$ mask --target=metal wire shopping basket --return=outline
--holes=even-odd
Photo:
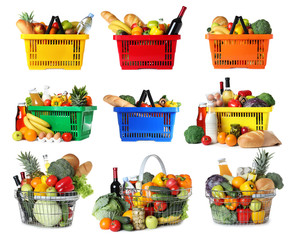
[[[30,225],[45,227],[66,227],[72,224],[75,208],[76,201],[79,199],[79,195],[75,192],[68,192],[60,194],[56,196],[46,196],[47,192],[37,192],[37,193],[30,191],[26,192],[19,189],[15,191],[15,198],[18,200],[21,219],[23,223]]]

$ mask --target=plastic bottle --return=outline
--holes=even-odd
[[[213,103],[209,103],[211,104],[208,104],[209,110],[207,114],[206,113],[205,123],[206,135],[210,137],[212,143],[217,143],[217,118],[216,114],[214,110]]]
[[[94,16],[91,12],[89,15],[81,20],[77,26],[77,34],[88,34],[91,28],[92,24],[92,19]]]
[[[49,89],[50,87],[46,85],[44,87],[43,97],[42,95],[42,100],[44,101],[48,99],[51,100],[51,97],[49,93]]]
[[[206,132],[205,126],[206,110],[206,103],[200,103],[198,109],[198,113],[196,122],[197,124],[197,126],[202,127],[204,131],[205,134]]]
[[[218,161],[219,165],[220,173],[221,176],[226,175],[232,176],[232,174],[229,168],[225,158],[220,159]]]
[[[16,131],[18,131],[23,127],[25,127],[24,120],[25,115],[26,117],[26,107],[25,103],[19,103],[17,107],[16,124]]]
[[[35,88],[30,90],[29,89],[29,93],[31,98],[32,103],[30,104],[33,106],[44,106],[44,104],[39,94]]]

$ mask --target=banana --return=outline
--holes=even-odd
[[[76,28],[79,23],[78,21],[75,21],[71,22],[72,25],[74,29],[75,28]]]
[[[119,30],[126,31],[124,29],[116,25],[112,24],[111,24],[107,27],[115,33]]]
[[[34,126],[32,125],[27,116],[25,116],[24,119],[24,123],[26,127],[35,131],[36,131],[36,132],[38,136],[41,131]]]
[[[210,34],[225,34],[223,32],[219,31],[211,31]]]
[[[222,32],[224,34],[229,34],[230,32],[228,29],[222,26],[214,26],[211,30],[215,32],[218,31]]]
[[[118,20],[115,20],[111,22],[110,25],[113,24],[111,25],[115,25],[117,26],[122,28],[120,29],[122,29],[126,32],[131,35],[132,32],[130,27],[124,23]],[[111,29],[110,26],[109,28]]]
[[[47,128],[51,127],[49,126],[51,125],[47,122],[43,120],[38,117],[31,114],[32,113],[27,113],[27,116],[30,121],[33,121]]]
[[[49,133],[53,133],[53,134],[55,133],[51,130],[36,122],[32,120],[29,122],[36,128],[42,132]]]

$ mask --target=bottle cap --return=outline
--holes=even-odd
[[[21,102],[23,103],[18,103],[18,106],[25,106],[27,104],[25,103]]]
[[[207,104],[203,102],[201,102],[200,104],[199,102],[199,107],[206,107]]]
[[[231,78],[227,77],[226,76],[225,81],[226,88],[230,87],[230,79]]]
[[[123,180],[123,182],[128,182],[129,181],[128,177],[124,177]]]
[[[94,14],[90,13],[89,13],[88,17],[89,17],[93,18],[94,16]]]

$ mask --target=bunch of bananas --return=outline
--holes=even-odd
[[[229,34],[230,32],[226,27],[222,26],[215,26],[211,28],[210,34]]]
[[[112,21],[109,25],[108,28],[114,32],[115,33],[119,30],[120,30],[124,31],[130,35],[131,35],[132,32],[130,27],[124,23],[118,20],[116,20]]]
[[[54,133],[53,131],[48,128],[50,128],[50,124],[47,122],[41,119],[40,118],[29,113],[27,113],[27,114],[24,118],[24,123],[26,127],[35,131],[36,131],[37,135],[42,132],[49,133]]]

